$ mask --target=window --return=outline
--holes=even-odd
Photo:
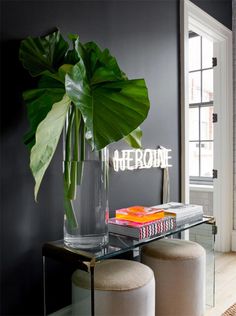
[[[200,36],[190,30],[189,35],[189,168],[190,182],[195,183],[212,182],[213,156],[213,123],[212,119],[213,115],[213,67],[212,63],[213,51],[213,43],[207,39]]]

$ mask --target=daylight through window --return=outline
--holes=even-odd
[[[212,182],[213,157],[213,123],[212,119],[213,115],[213,63],[213,42],[200,36],[190,30],[189,35],[189,166],[190,182],[193,183]]]

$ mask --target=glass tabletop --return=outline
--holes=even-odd
[[[144,245],[148,243],[183,231],[202,224],[207,223],[213,223],[214,219],[213,217],[203,216],[202,219],[181,225],[177,225],[177,227],[164,233],[159,234],[145,239],[139,240],[134,238],[116,234],[110,233],[109,236],[109,242],[106,246],[102,248],[90,249],[77,249],[69,248],[65,246],[63,240],[45,243],[43,246],[43,256],[50,257],[61,261],[76,262],[94,262],[114,257],[115,256],[133,250],[138,247]]]

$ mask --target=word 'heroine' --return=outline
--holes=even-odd
[[[115,150],[113,160],[113,166],[115,171],[119,171],[141,169],[156,168],[161,167],[159,168],[173,167],[169,163],[170,158],[169,153],[172,149],[167,149],[163,147],[157,149],[147,149],[143,150],[139,149],[134,150],[123,150],[121,151]]]

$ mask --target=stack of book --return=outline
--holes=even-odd
[[[127,208],[116,210],[116,218],[110,218],[108,222],[108,228],[110,232],[122,235],[128,236],[139,239],[139,240],[149,238],[156,235],[166,232],[176,227],[176,221],[175,216],[169,215],[165,215],[165,212],[161,208],[157,207],[132,206]]]
[[[201,220],[203,217],[203,207],[200,205],[185,204],[181,203],[173,202],[155,206],[154,207],[163,209],[166,215],[171,215],[176,217],[176,221],[177,225],[180,225],[193,222],[194,221]]]

